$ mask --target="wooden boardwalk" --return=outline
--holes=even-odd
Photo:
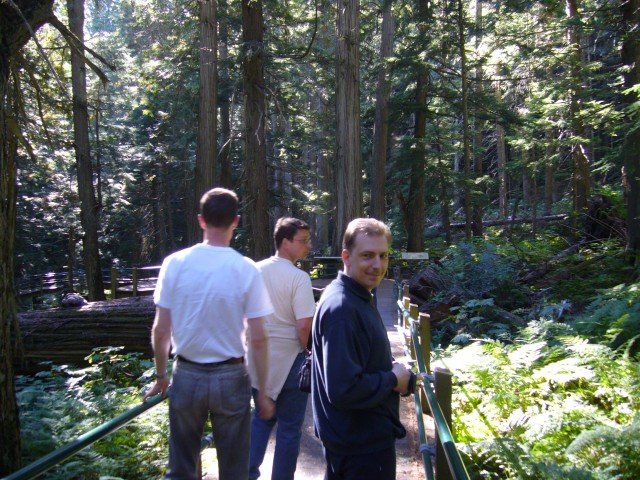
[[[419,442],[417,432],[417,424],[415,407],[413,396],[401,399],[401,419],[407,431],[407,436],[396,443],[397,453],[397,480],[420,480],[426,478],[423,465],[419,455]],[[307,407],[300,452],[295,476],[296,480],[324,480],[325,465],[321,442],[314,436],[311,404],[310,399]],[[378,289],[377,296],[378,307],[387,329],[394,357],[399,361],[407,360],[402,347],[403,341],[396,328],[397,318],[393,288],[393,281],[385,280]],[[203,456],[203,471],[205,480],[217,480],[217,467],[215,463],[215,450],[208,450]],[[271,470],[273,458],[274,435],[272,435],[261,471],[261,479],[267,480],[271,478]],[[314,287],[323,287],[328,281],[314,281]]]

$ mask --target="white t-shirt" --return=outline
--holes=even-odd
[[[267,317],[265,326],[269,339],[269,347],[268,374],[265,388],[267,396],[276,400],[288,376],[296,357],[302,350],[298,337],[297,326],[297,319],[312,318],[315,312],[315,302],[309,275],[295,266],[291,261],[281,257],[273,256],[257,263],[266,284],[275,312]],[[255,369],[251,356],[249,356],[249,368],[253,382],[253,386],[257,388]]]
[[[261,275],[254,262],[229,247],[219,247],[207,245],[201,243],[168,256],[163,262],[154,294],[154,301],[156,305],[170,310],[172,323],[172,352],[199,363],[216,362],[245,355],[245,320],[268,315],[274,311]]]
[[[271,337],[278,337],[298,340],[297,325],[297,319],[313,317],[315,310],[315,302],[310,278],[308,274],[294,265],[290,260],[275,255],[256,264],[261,272],[271,299],[274,309],[273,315],[269,316],[266,321]]]

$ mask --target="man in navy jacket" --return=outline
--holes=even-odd
[[[315,433],[322,441],[327,465],[326,480],[366,479],[371,480],[393,480],[396,473],[395,440],[405,436],[406,432],[399,419],[399,395],[408,393],[411,373],[406,367],[393,361],[386,330],[370,292],[381,283],[387,271],[391,238],[390,228],[378,220],[361,218],[350,222],[344,234],[342,256],[344,270],[325,290],[321,298],[313,321],[312,334],[313,343],[312,400]]]

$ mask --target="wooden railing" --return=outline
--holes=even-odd
[[[110,284],[110,298],[113,299],[127,297],[133,297],[149,295],[153,294],[157,280],[157,274],[160,270],[160,266],[148,266],[146,267],[135,267],[128,269],[121,269],[114,267],[111,268]]]

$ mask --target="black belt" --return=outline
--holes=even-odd
[[[211,367],[225,365],[236,364],[240,364],[244,363],[244,357],[232,357],[226,360],[220,361],[219,362],[201,363],[192,361],[185,358],[180,355],[175,356],[179,361],[184,362],[190,364],[202,366],[207,367]]]

